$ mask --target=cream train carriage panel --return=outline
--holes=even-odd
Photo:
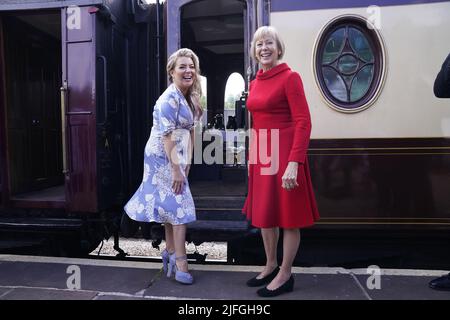
[[[285,60],[302,75],[312,114],[315,120],[312,137],[320,139],[333,138],[385,138],[450,137],[450,111],[448,100],[435,99],[432,89],[434,79],[450,49],[449,33],[450,27],[450,2],[446,1],[442,2],[413,4],[413,1],[390,1],[401,5],[380,6],[376,7],[357,6],[364,1],[345,1],[356,5],[349,8],[320,8],[320,4],[307,6],[310,1],[285,1],[293,5],[275,6],[283,1],[275,1],[271,15],[271,25],[275,26],[283,36],[287,47]],[[385,76],[382,82],[379,96],[367,110],[350,115],[338,111],[330,107],[319,88],[313,68],[316,58],[314,54],[324,28],[338,18],[343,18],[353,15],[359,16],[376,25],[386,63]],[[278,8],[291,11],[273,11]],[[387,1],[377,1],[382,4]]]
[[[450,99],[437,99],[433,93],[433,83],[445,58],[450,52],[450,1],[389,1],[273,1],[271,3],[270,25],[276,27],[286,44],[285,62],[301,74],[311,113],[313,125],[309,157],[320,210],[325,222],[398,223],[403,224],[420,223],[449,225],[450,220],[450,201],[448,197],[450,186]]]

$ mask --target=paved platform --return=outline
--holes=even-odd
[[[162,274],[160,263],[82,259],[9,255],[0,255],[0,300],[231,300],[243,302],[253,300],[263,300],[256,295],[256,288],[250,288],[245,285],[246,280],[255,275],[257,271],[262,270],[260,266],[204,265],[191,264],[190,268],[196,283],[190,286],[180,284]],[[293,267],[295,283],[294,292],[270,299],[291,300],[450,300],[450,292],[438,291],[428,288],[428,281],[449,272],[445,270],[409,270],[381,269],[377,279],[377,269],[371,269],[369,274],[367,269],[321,268],[303,268]]]

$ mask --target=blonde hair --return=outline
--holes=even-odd
[[[178,58],[183,57],[191,58],[193,62],[195,70],[195,77],[192,85],[188,92],[188,95],[197,95],[200,97],[202,94],[200,79],[201,74],[200,73],[199,59],[197,55],[190,49],[186,48],[181,48],[175,52],[168,58],[168,62],[166,68],[170,83],[172,83],[173,79],[170,73],[175,69]]]
[[[186,99],[194,114],[194,118],[200,119],[203,113],[202,106],[199,103],[198,105],[194,103],[192,97],[195,97],[198,102],[200,103],[200,99],[202,95],[202,92],[200,78],[201,77],[200,70],[199,59],[197,55],[190,49],[186,48],[181,48],[175,52],[168,58],[168,62],[166,68],[170,83],[172,83],[173,79],[170,73],[175,69],[178,58],[183,57],[191,58],[193,62],[195,70],[195,76],[193,81],[193,85],[189,88],[188,93]]]
[[[256,42],[266,37],[269,37],[274,39],[276,43],[277,47],[277,48],[280,52],[278,56],[279,61],[284,55],[285,50],[285,46],[277,31],[274,27],[270,26],[262,26],[255,31],[251,44],[250,52],[251,58],[257,62],[258,62],[258,60],[256,56]]]

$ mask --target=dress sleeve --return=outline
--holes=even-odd
[[[170,97],[168,101],[163,101],[160,106],[160,130],[164,136],[169,134],[176,129],[178,123],[178,119],[177,119],[179,107],[179,102],[174,97]]]
[[[307,152],[309,144],[311,129],[311,121],[309,109],[304,92],[302,81],[299,74],[293,71],[288,78],[285,86],[285,90],[292,118],[295,124],[295,129],[293,145],[289,155],[288,161],[297,162],[301,164],[305,162]]]

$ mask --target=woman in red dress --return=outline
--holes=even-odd
[[[258,295],[265,297],[275,296],[293,290],[294,280],[291,273],[292,265],[300,244],[300,228],[312,226],[319,217],[310,177],[306,154],[309,143],[311,128],[310,114],[299,74],[291,70],[286,63],[279,62],[284,53],[284,45],[276,30],[272,27],[263,26],[255,32],[251,46],[251,57],[260,63],[261,68],[250,85],[247,106],[252,115],[253,123],[251,138],[249,165],[249,186],[248,195],[243,210],[252,225],[261,229],[266,257],[266,265],[261,273],[248,281],[247,285],[253,287],[267,285],[257,291]],[[283,229],[283,258],[281,267],[278,267],[277,256],[277,247],[280,227]]]

